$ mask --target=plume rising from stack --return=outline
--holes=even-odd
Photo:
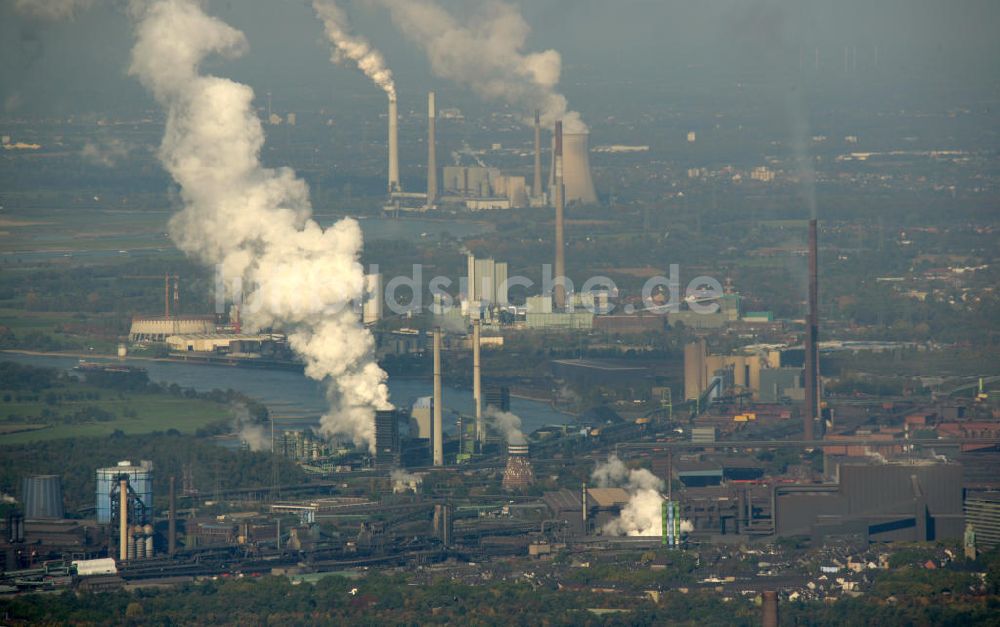
[[[386,65],[383,55],[376,49],[364,37],[351,33],[350,23],[345,12],[331,0],[313,0],[313,7],[318,17],[323,21],[327,37],[333,46],[331,61],[338,64],[348,61],[355,63],[359,69],[377,85],[385,91],[390,98],[395,98],[396,92],[392,72]]]
[[[313,0],[313,8],[319,18],[323,21],[327,37],[333,46],[332,61],[337,64],[347,61],[353,62],[368,77],[385,92],[389,99],[388,122],[389,170],[388,179],[388,193],[401,191],[399,177],[398,154],[398,129],[397,96],[392,72],[387,66],[383,56],[366,38],[352,33],[347,15],[333,0]]]
[[[179,187],[184,209],[170,220],[170,233],[180,250],[218,268],[226,286],[232,287],[237,280],[250,289],[243,310],[244,326],[254,328],[274,326],[286,329],[291,347],[305,360],[307,376],[326,383],[330,409],[321,419],[321,431],[329,437],[344,437],[374,452],[374,410],[390,408],[384,372],[374,363],[372,338],[350,306],[364,296],[365,277],[359,258],[363,238],[357,221],[345,219],[324,230],[312,219],[307,185],[288,168],[263,168],[258,157],[264,140],[263,129],[252,107],[253,92],[247,85],[199,72],[199,65],[212,54],[236,57],[248,47],[243,33],[206,14],[195,0],[162,0],[135,11],[136,37],[130,69],[167,112],[165,135],[159,150],[159,158]]]
[[[561,75],[561,55],[554,49],[532,54],[523,51],[530,28],[515,6],[501,2],[488,3],[481,15],[472,16],[467,24],[462,24],[433,0],[375,0],[387,8],[396,27],[425,51],[435,75],[467,85],[481,98],[491,101],[503,101],[524,111],[526,124],[530,124],[530,111],[540,110],[542,123],[550,128],[556,120],[563,120],[569,132],[584,132],[586,127],[577,112],[568,110],[567,98],[555,90]]]
[[[592,474],[592,480],[600,487],[622,487],[629,493],[629,501],[622,509],[619,517],[607,523],[602,531],[607,535],[648,536],[662,536],[662,513],[663,498],[660,492],[664,486],[663,481],[645,469],[629,469],[617,456],[611,456],[606,463],[598,464]],[[692,527],[690,521],[682,521],[682,531],[690,531]]]

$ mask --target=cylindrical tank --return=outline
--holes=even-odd
[[[64,513],[60,476],[56,475],[38,475],[24,478],[23,484],[24,517],[29,520],[44,519],[63,519]]]
[[[131,539],[135,546],[135,559],[143,559],[146,557],[145,552],[145,548],[146,546],[144,540],[141,536],[137,537],[133,537],[129,539]]]
[[[112,508],[117,508],[118,504],[111,501],[112,489],[117,487],[121,476],[125,475],[128,479],[131,490],[142,503],[145,509],[147,519],[151,516],[153,509],[152,477],[153,469],[152,463],[148,461],[143,461],[134,466],[130,461],[121,461],[115,466],[97,469],[96,474],[95,503],[97,523],[106,524],[111,522],[111,514]],[[144,523],[150,520],[137,520],[128,522]]]
[[[129,535],[127,539],[127,559],[131,560],[136,558],[136,542],[134,536]]]
[[[152,558],[154,555],[154,539],[152,535],[150,535],[145,538],[145,543],[146,549],[145,554],[147,558]]]

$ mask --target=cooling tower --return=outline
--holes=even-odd
[[[395,95],[389,96],[388,121],[388,145],[389,153],[388,176],[388,189],[389,193],[401,191],[399,176],[398,141],[398,118],[397,101]]]
[[[51,519],[63,519],[64,513],[61,480],[58,475],[42,475],[28,477],[23,480],[23,491],[24,517],[28,520]]]
[[[506,467],[503,475],[502,486],[505,490],[515,490],[531,486],[534,480],[533,470],[529,458],[529,448],[527,444],[516,445],[512,444],[508,446],[508,458]]]
[[[589,133],[571,133],[563,132],[562,137],[564,201],[569,203],[594,204],[598,202],[590,171],[589,156]],[[555,168],[553,163],[553,171],[550,177],[550,184],[554,184]]]
[[[436,118],[435,93],[432,91],[428,93],[428,152],[427,175],[427,208],[432,207],[436,201],[438,185],[436,167]]]

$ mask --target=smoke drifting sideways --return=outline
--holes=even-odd
[[[291,347],[305,360],[307,376],[325,382],[331,407],[321,419],[320,430],[324,436],[347,439],[374,452],[374,410],[391,409],[385,375],[373,359],[373,340],[350,305],[363,297],[365,280],[359,257],[363,241],[358,222],[345,218],[325,230],[312,220],[308,188],[289,168],[263,168],[258,157],[265,137],[253,106],[253,90],[244,84],[199,72],[199,65],[212,54],[236,58],[248,48],[243,33],[204,13],[196,0],[161,0],[132,10],[136,37],[129,71],[150,91],[167,113],[165,133],[157,155],[178,186],[185,207],[170,220],[170,234],[181,251],[218,268],[229,290],[241,284],[246,292],[243,323],[249,330],[272,326],[286,330]]]
[[[401,32],[424,50],[435,75],[467,85],[481,98],[492,101],[503,101],[524,111],[524,125],[533,125],[533,112],[539,109],[543,125],[550,128],[561,119],[566,133],[585,133],[587,129],[578,112],[569,110],[566,97],[555,90],[561,75],[561,55],[553,49],[531,54],[523,51],[530,28],[515,6],[501,2],[491,2],[466,25],[460,23],[443,8],[432,0],[368,0],[385,7],[395,25]]]
[[[611,455],[607,462],[598,464],[591,476],[593,482],[599,487],[622,487],[629,493],[629,501],[622,509],[619,517],[607,523],[602,530],[606,535],[625,536],[662,536],[662,505],[664,500],[660,493],[664,486],[663,481],[645,469],[629,469],[617,456]]]
[[[339,64],[347,60],[356,64],[359,69],[377,85],[384,90],[390,98],[396,98],[396,91],[392,73],[388,67],[382,54],[363,37],[351,33],[350,23],[345,12],[331,0],[313,0],[313,7],[319,19],[323,21],[327,37],[333,46],[332,63]]]
[[[527,444],[527,440],[521,429],[522,422],[519,416],[512,413],[499,410],[494,406],[491,405],[486,408],[485,415],[486,419],[493,424],[496,429],[501,432],[508,445],[523,445]]]
[[[247,445],[250,450],[255,452],[269,449],[270,443],[265,433],[264,424],[251,416],[246,406],[242,404],[238,404],[233,407],[234,415],[232,425],[233,429],[238,435],[239,439]]]

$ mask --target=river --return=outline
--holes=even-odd
[[[328,407],[321,384],[297,372],[138,359],[126,359],[124,363],[146,369],[152,381],[171,383],[201,391],[233,389],[265,404],[269,409],[279,430],[293,430],[317,425],[320,416]],[[572,417],[552,409],[547,403],[519,398],[511,398],[511,411],[522,419],[523,430],[528,433],[543,426],[568,424],[574,422]],[[455,412],[473,416],[474,408],[471,389],[446,386],[443,387],[445,432],[454,432]],[[391,401],[401,408],[409,408],[417,397],[432,395],[432,380],[428,379],[389,379]],[[70,370],[80,362],[77,358],[53,355],[29,355],[17,353],[0,353],[0,361],[10,361],[42,367],[52,367]]]

